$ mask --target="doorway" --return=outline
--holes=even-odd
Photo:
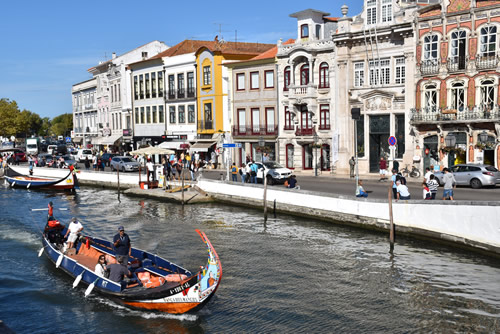
[[[437,165],[439,170],[439,160],[440,162],[438,151],[438,135],[435,135],[424,138],[423,158],[424,170],[429,167],[431,170],[435,170]]]
[[[369,136],[370,140],[370,157],[369,161],[370,161],[369,171],[372,173],[378,173],[379,169],[379,162],[381,157],[387,160],[389,156],[389,148],[388,139],[390,135],[390,115],[381,115],[379,116],[370,116],[370,132]]]

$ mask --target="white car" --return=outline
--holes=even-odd
[[[268,161],[263,163],[259,162],[255,162],[258,166],[257,178],[257,182],[263,182],[264,175],[266,175],[267,183],[271,185],[278,183],[283,184],[292,174],[291,170],[282,166],[276,162],[272,161]]]
[[[52,155],[53,153],[54,155],[54,150],[57,149],[57,145],[48,145],[47,149],[47,153]]]
[[[87,157],[91,162],[93,157],[92,152],[90,149],[78,149],[77,153],[74,156],[76,161],[83,162],[84,162]]]

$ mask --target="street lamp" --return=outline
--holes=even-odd
[[[480,142],[484,144],[486,143],[488,139],[488,135],[486,131],[483,130],[479,135],[478,137],[479,137]]]
[[[456,136],[454,134],[450,133],[449,132],[445,138],[445,143],[446,147],[454,148],[456,144]]]
[[[317,133],[315,132],[313,137],[315,150],[315,175],[317,178],[318,174],[318,170],[317,166],[318,164],[317,147],[317,143],[319,138],[318,137]]]

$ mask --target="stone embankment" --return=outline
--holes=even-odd
[[[491,201],[437,201],[412,200],[392,203],[396,232],[419,237],[430,238],[500,256],[500,203]],[[389,207],[387,201],[372,199],[360,199],[353,197],[274,187],[268,187],[266,196],[268,212],[276,211],[377,230],[389,230]],[[232,183],[202,179],[196,185],[184,193],[184,203],[191,204],[213,200],[251,207],[263,207],[264,188],[260,185]],[[139,178],[137,174],[120,174],[120,187],[126,189],[125,194],[178,202],[182,201],[182,193],[167,193],[159,189],[139,189]],[[98,173],[81,171],[78,175],[81,184],[103,187],[117,187],[117,175],[110,173]],[[62,176],[67,170],[47,169],[35,169],[35,175]],[[21,172],[27,172],[27,168],[15,168]]]

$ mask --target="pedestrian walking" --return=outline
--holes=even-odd
[[[234,162],[233,162],[231,166],[232,180],[233,182],[237,182],[238,168]]]
[[[430,200],[431,198],[431,193],[429,188],[425,182],[422,183],[423,195],[423,199],[426,200]]]
[[[256,161],[252,160],[252,163],[250,167],[251,169],[251,183],[257,184],[257,179],[258,165],[254,162]]]
[[[387,163],[384,157],[380,157],[379,167],[379,171],[380,177],[379,181],[386,181],[387,179],[386,175],[387,173]]]
[[[397,171],[395,172],[399,172],[399,162],[397,160],[393,160],[393,169]]]
[[[354,172],[355,170],[355,165],[356,163],[355,158],[353,155],[349,161],[350,173],[350,178],[354,178],[355,176]]]
[[[86,170],[89,170],[90,168],[90,162],[88,158],[88,155],[85,159],[84,165]]]
[[[448,168],[444,168],[443,170],[444,174],[442,180],[444,185],[443,196],[442,200],[451,199],[449,200],[454,200],[453,195],[453,189],[455,188],[456,184],[456,179],[455,179],[453,174],[449,172]]]
[[[427,185],[431,193],[431,200],[433,200],[436,198],[437,190],[439,186],[439,183],[438,183],[434,174],[431,174],[427,183]]]
[[[424,176],[424,182],[427,184],[428,183],[430,179],[430,175],[432,175],[432,173],[429,167],[427,167],[426,170],[426,172]]]
[[[241,180],[243,184],[246,182],[247,172],[246,165],[244,164],[243,163],[240,169],[239,168],[239,173],[241,177]]]

